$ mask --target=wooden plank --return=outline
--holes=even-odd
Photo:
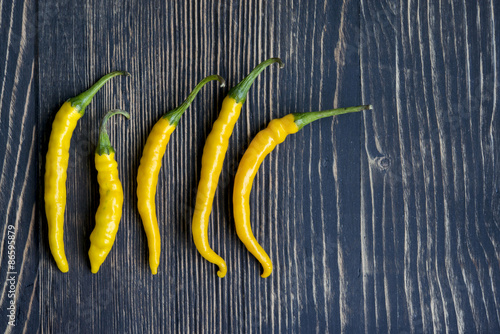
[[[492,2],[479,5],[463,2],[441,2],[429,4],[422,1],[398,4],[388,0],[377,5],[364,1],[361,5],[361,51],[362,95],[376,106],[373,114],[364,114],[366,153],[362,159],[363,165],[371,171],[361,181],[366,193],[363,202],[365,235],[370,238],[364,244],[363,260],[365,269],[363,289],[365,297],[371,303],[364,308],[375,316],[366,331],[375,326],[382,330],[402,330],[410,326],[414,331],[495,332],[499,331],[498,303],[499,253],[496,248],[498,235],[494,222],[498,220],[493,203],[498,201],[498,191],[494,190],[496,179],[493,175],[498,122],[496,98],[498,92],[496,19],[493,14],[498,10]]]
[[[1,316],[5,319],[8,312],[8,228],[16,228],[16,328],[0,322],[5,332],[323,332],[500,332],[500,183],[497,165],[500,160],[498,99],[499,9],[495,1],[469,2],[322,1],[159,2],[126,1],[112,6],[98,1],[85,2],[61,1],[1,3],[0,33],[0,107],[0,185],[2,230],[0,254]],[[271,56],[281,56],[286,65],[281,71],[274,65],[264,71],[252,87],[230,143],[213,208],[209,237],[214,250],[227,260],[229,272],[223,280],[215,275],[216,268],[201,257],[193,245],[190,227],[200,170],[203,145],[228,89],[244,77],[257,63]],[[274,273],[267,279],[260,278],[260,266],[236,237],[231,203],[233,182],[238,163],[252,137],[272,119],[297,111],[310,111],[363,103],[374,104],[374,111],[315,122],[289,138],[265,160],[255,180],[251,198],[253,231],[274,262]],[[115,78],[99,92],[74,132],[68,175],[68,203],[66,211],[65,242],[71,272],[59,272],[50,254],[43,200],[43,178],[47,143],[54,115],[64,101],[82,91],[108,71],[126,69],[134,75],[130,78]],[[147,134],[160,115],[178,105],[202,77],[216,73],[226,78],[229,87],[220,88],[213,82],[203,89],[172,134],[159,180],[157,198],[162,247],[159,275],[150,275],[146,237],[136,208],[136,172]],[[87,252],[99,199],[93,158],[99,122],[107,110],[118,107],[132,112],[132,120],[114,118],[109,126],[125,194],[124,212],[114,247],[97,275],[91,274]]]
[[[273,259],[275,270],[271,278],[261,280],[259,265],[236,238],[231,211],[232,184],[238,161],[253,135],[273,118],[295,111],[308,111],[331,108],[336,104],[354,104],[360,101],[350,90],[359,88],[359,62],[344,50],[358,38],[350,30],[357,25],[357,3],[333,4],[319,1],[276,3],[262,1],[200,4],[191,1],[185,4],[125,2],[109,11],[105,4],[93,1],[86,5],[66,0],[61,4],[41,4],[40,31],[41,128],[47,141],[50,121],[58,107],[64,100],[86,88],[101,75],[111,70],[126,69],[134,74],[131,79],[116,79],[99,93],[75,131],[71,152],[65,237],[70,273],[63,275],[57,270],[49,253],[43,226],[40,280],[42,284],[42,330],[68,332],[93,330],[198,332],[237,331],[285,331],[296,330],[326,332],[359,327],[360,304],[355,287],[362,284],[358,274],[359,256],[354,243],[346,244],[351,235],[360,239],[355,226],[357,204],[351,201],[350,189],[359,187],[359,170],[348,168],[350,152],[360,152],[359,127],[361,116],[347,116],[337,122],[326,120],[308,127],[285,143],[266,160],[256,180],[252,202],[256,235]],[[276,65],[263,72],[252,89],[231,141],[214,205],[210,233],[212,247],[228,260],[229,274],[223,281],[217,278],[213,266],[201,258],[193,245],[190,226],[199,174],[203,144],[228,89],[218,89],[214,83],[205,88],[182,119],[169,144],[160,177],[157,198],[163,249],[159,274],[153,278],[147,265],[146,241],[135,204],[136,171],[147,133],[160,115],[179,104],[199,80],[212,73],[222,74],[231,87],[261,61],[272,56],[282,56],[287,67],[279,71]],[[115,107],[131,110],[131,121],[115,120],[111,126],[111,140],[116,147],[120,173],[125,192],[124,213],[114,248],[97,276],[90,274],[87,257],[88,241],[98,200],[93,155],[99,121],[106,110]],[[344,262],[338,269],[336,220],[344,227]],[[348,196],[350,204],[331,205],[339,195]],[[66,12],[55,23],[50,12]],[[343,282],[338,282],[338,271],[343,272]],[[333,166],[336,159],[341,166],[337,172]],[[339,305],[339,283],[343,300]],[[336,186],[336,177],[343,183]]]
[[[39,327],[39,289],[37,277],[38,263],[38,222],[36,218],[37,180],[37,142],[36,96],[37,92],[35,51],[36,27],[35,22],[25,23],[35,14],[35,3],[31,1],[13,3],[1,2],[0,11],[0,45],[5,46],[0,49],[0,106],[0,192],[0,264],[0,280],[1,284],[0,301],[0,331],[7,333],[27,331],[32,332]]]

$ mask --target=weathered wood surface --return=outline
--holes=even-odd
[[[36,13],[33,1],[17,2],[0,1],[0,115],[0,234],[0,331],[31,332],[40,328],[40,303],[39,274],[38,270],[40,261],[39,250],[40,238],[37,198],[37,190],[39,146],[37,117],[38,71],[36,55],[36,24],[30,20]],[[9,308],[15,309],[16,327],[9,326],[7,315],[11,312]],[[8,269],[9,256],[16,262],[11,264],[14,268]]]
[[[91,332],[379,332],[500,332],[500,149],[498,87],[500,5],[494,1],[468,2],[464,1],[329,1],[157,2],[124,1],[119,3],[32,0],[8,2],[0,0],[0,165],[0,230],[1,330],[8,332],[86,333]],[[213,249],[227,260],[229,271],[224,280],[215,276],[216,268],[199,255],[193,243],[190,228],[204,142],[227,91],[262,60],[272,56],[282,57],[286,68],[269,67],[255,81],[231,139],[211,217],[210,238]],[[252,137],[272,119],[297,111],[310,111],[366,103],[374,104],[374,111],[319,121],[287,139],[264,162],[256,178],[251,198],[254,233],[273,260],[274,272],[268,279],[260,279],[260,266],[239,241],[233,226],[231,203],[233,179],[239,160]],[[114,70],[129,70],[132,78],[116,78],[99,92],[74,131],[68,174],[65,241],[70,270],[66,275],[59,272],[49,252],[43,198],[43,177],[48,138],[55,113],[66,99],[83,91],[104,73]],[[216,73],[227,79],[228,87],[220,88],[214,83],[204,88],[180,122],[169,143],[159,181],[157,200],[163,246],[158,276],[150,275],[146,239],[136,207],[136,172],[146,136],[160,115],[178,105],[202,77]],[[110,138],[115,148],[125,195],[124,213],[113,249],[97,275],[91,274],[87,253],[99,199],[93,155],[100,118],[112,107],[131,111],[132,120],[116,118],[110,124]],[[8,226],[16,227],[16,327],[8,326]]]

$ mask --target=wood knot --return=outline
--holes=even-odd
[[[389,158],[385,157],[381,157],[377,159],[377,163],[378,167],[382,170],[386,170],[390,168],[391,164],[391,160]]]

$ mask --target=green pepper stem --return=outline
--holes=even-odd
[[[366,110],[373,109],[372,105],[362,105],[358,106],[344,108],[340,108],[322,111],[311,112],[299,113],[293,113],[294,117],[294,123],[298,126],[299,130],[301,129],[306,125],[316,120],[327,117],[338,115]]]
[[[130,76],[130,73],[123,71],[114,71],[104,76],[100,79],[93,85],[87,90],[80,94],[75,97],[69,99],[68,102],[70,102],[73,107],[77,109],[79,113],[83,115],[86,107],[90,104],[94,96],[107,81],[116,76],[121,75],[126,76]]]
[[[99,131],[99,137],[98,144],[96,148],[96,153],[100,155],[106,154],[108,155],[115,152],[113,147],[111,146],[109,137],[106,128],[106,124],[109,118],[117,114],[120,114],[124,116],[128,119],[130,119],[130,114],[127,112],[119,109],[115,109],[108,112],[104,117],[101,124]]]
[[[217,75],[210,75],[205,78],[197,84],[197,85],[182,104],[178,107],[168,112],[161,117],[165,118],[171,125],[177,126],[178,122],[185,111],[190,105],[202,87],[207,83],[213,80],[219,81],[221,87],[225,87],[225,80],[221,76]]]
[[[228,92],[228,96],[229,96],[235,99],[237,103],[243,104],[246,100],[247,94],[255,79],[265,68],[271,64],[275,63],[279,63],[279,67],[283,69],[284,65],[280,58],[271,58],[264,61],[255,67],[250,73],[250,74],[241,81]]]

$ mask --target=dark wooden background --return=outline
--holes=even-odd
[[[220,1],[0,1],[0,288],[0,329],[7,332],[90,333],[178,332],[183,333],[358,332],[500,332],[500,123],[499,106],[500,4],[496,1],[441,0],[437,1]],[[224,280],[216,277],[216,267],[200,257],[192,241],[190,226],[204,142],[227,91],[261,61],[272,56],[281,57],[287,66],[267,68],[254,83],[231,140],[211,216],[210,239],[214,250],[227,260],[229,271]],[[297,111],[308,111],[371,103],[374,111],[318,121],[292,136],[266,159],[255,181],[251,200],[254,233],[273,260],[275,268],[270,278],[261,279],[259,263],[248,253],[235,234],[231,202],[233,179],[238,162],[252,137],[272,119]],[[114,79],[95,98],[74,132],[70,153],[65,241],[70,270],[66,275],[58,270],[49,252],[43,198],[43,178],[47,143],[54,115],[64,101],[89,87],[102,75],[113,70],[128,70],[134,76]],[[221,89],[214,82],[204,88],[182,119],[169,144],[159,180],[157,199],[163,251],[158,276],[150,274],[146,239],[136,207],[136,173],[146,135],[160,115],[178,105],[204,76],[220,73],[229,85]],[[97,275],[92,275],[87,254],[99,198],[93,156],[100,119],[112,107],[130,111],[133,119],[115,118],[109,126],[125,194],[123,216],[113,249]],[[7,226],[16,228],[16,327],[7,326]]]

